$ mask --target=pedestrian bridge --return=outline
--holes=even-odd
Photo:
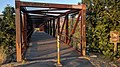
[[[83,56],[87,55],[86,54],[86,26],[85,22],[86,16],[86,6],[83,4],[74,5],[62,4],[45,3],[31,2],[25,2],[17,0],[15,0],[16,12],[16,56],[17,62],[22,62],[23,60],[27,60],[29,64],[27,65],[31,64],[30,66],[33,64],[39,64],[39,62],[41,62],[40,64],[46,65],[48,64],[43,62],[49,62],[48,65],[55,65],[52,63],[56,62],[57,65],[61,65],[61,64],[70,66],[70,64],[74,65],[78,65],[84,63],[82,64],[87,65],[91,64],[86,60],[87,61],[81,61],[85,59],[81,59],[78,57]],[[36,28],[40,28],[40,31],[33,30]],[[76,63],[79,62],[81,63]]]

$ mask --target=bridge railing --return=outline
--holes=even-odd
[[[71,47],[80,52],[82,49],[81,38],[78,38],[73,36],[71,37],[72,36],[67,36],[64,34],[60,34],[60,41],[61,41]],[[66,37],[68,39],[66,43]],[[69,43],[67,42],[70,41]]]
[[[34,30],[34,29],[30,31],[28,32],[30,33],[28,33],[26,38],[23,40],[21,45],[22,45],[21,49],[22,49],[22,52],[21,50],[22,54],[23,59],[24,57],[24,56],[28,46],[29,46],[30,38]]]

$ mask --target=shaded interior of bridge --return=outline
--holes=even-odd
[[[63,48],[60,49],[64,50],[62,51],[67,50],[69,55],[69,53],[71,54],[71,52],[74,53],[69,56],[78,56],[72,49],[67,46],[68,45],[71,43],[72,38],[79,40],[79,42],[78,46],[82,46],[78,48],[74,48],[78,51],[80,51],[80,55],[86,55],[86,35],[85,31],[86,27],[85,21],[86,15],[86,6],[83,4],[74,5],[60,4],[44,3],[30,2],[26,2],[15,0],[16,12],[16,52],[17,62],[21,62],[24,58],[26,56],[28,60],[33,61],[31,60],[40,59],[52,59],[56,57],[55,54],[50,54],[51,57],[45,57],[48,55],[45,55],[44,57],[44,53],[49,54],[49,52],[55,52],[56,45],[55,45],[56,40],[55,37],[59,35],[60,37],[60,41],[62,41],[61,45],[65,45],[66,44]],[[78,38],[73,37],[74,34],[77,26],[81,27],[80,28],[80,37]],[[69,24],[71,19],[75,19],[73,25],[73,27],[71,31],[69,31]],[[43,31],[45,32],[38,32],[33,29],[36,28],[36,27]],[[28,46],[29,46],[32,45],[31,49],[26,52]],[[37,44],[40,44],[40,47],[36,47]],[[48,46],[49,43],[49,45],[53,45],[51,44],[54,43],[53,46]],[[41,53],[37,52],[36,50],[41,51]],[[37,58],[33,56],[38,56],[38,58]],[[64,58],[65,56],[61,56]],[[72,50],[72,51],[70,51],[68,50]],[[38,40],[40,41],[35,41]],[[48,44],[46,43],[48,42]],[[64,52],[62,53],[64,54]],[[43,54],[41,54],[42,52]],[[45,41],[47,42],[44,42]],[[52,50],[53,49],[55,50]],[[68,53],[65,53],[66,54]],[[67,57],[67,55],[66,56]]]
[[[37,31],[35,30],[32,35],[30,39],[30,43],[29,47],[26,52],[25,57],[25,63],[14,63],[14,65],[12,66],[17,67],[53,67],[57,66],[55,65],[57,62],[57,51],[56,38],[48,34],[43,31]],[[90,62],[88,59],[82,58],[80,54],[73,48],[72,48],[61,41],[60,42],[60,55],[62,67],[94,67]]]
[[[55,38],[52,36],[42,31],[34,31],[34,32],[31,37],[30,46],[27,51],[26,54],[26,56],[27,60],[31,61],[34,60],[32,61],[37,60],[49,60],[49,59],[53,60],[57,60],[57,43],[56,38]],[[80,57],[80,54],[77,54],[77,51],[70,47],[71,46],[66,45],[62,42],[60,42],[60,51],[62,52],[60,52],[62,60],[63,58],[66,59],[64,58],[76,57]]]

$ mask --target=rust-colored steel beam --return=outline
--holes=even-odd
[[[26,12],[40,12],[43,11],[41,12],[46,11],[58,11],[65,10],[67,9],[63,9],[53,8],[48,8],[50,9],[46,9],[34,10],[29,10]]]
[[[60,16],[57,20],[57,26],[58,24],[57,28],[58,26],[58,32],[57,32],[59,36],[60,34]]]
[[[80,21],[80,23],[79,24],[80,26],[79,26],[80,27],[80,38],[81,38],[80,40],[79,46],[81,47],[79,49],[81,49],[81,55],[82,55],[82,22]],[[81,20],[81,19],[80,19]]]
[[[49,20],[47,23],[47,32],[49,35]]]
[[[27,27],[26,22],[26,14],[23,14],[22,19],[22,38],[23,40],[22,41],[23,49],[26,49],[27,47],[27,39],[26,41],[27,37],[27,32],[26,25]]]
[[[26,42],[26,48],[28,45],[27,34],[27,18],[28,20],[27,15],[29,14],[25,13],[24,12],[24,16],[25,28],[25,34],[26,40],[25,44]]]
[[[75,32],[77,26],[81,15],[81,11],[80,10],[76,21],[74,25],[74,27],[71,32],[70,37],[70,38],[67,42],[67,44],[68,46],[71,40],[71,38]]]
[[[55,29],[55,19],[53,19],[53,37],[55,37],[56,30]]]
[[[41,15],[41,16],[47,16],[47,17],[59,17],[55,15],[49,15],[49,14],[38,14],[38,15],[33,15],[33,16],[38,16],[39,17],[39,15]],[[35,14],[35,13],[31,13],[31,14]],[[32,15],[31,16],[32,16]]]
[[[53,18],[53,16],[45,16],[33,15],[29,15],[29,18]],[[55,17],[57,18],[56,15]]]
[[[50,21],[48,21],[48,34],[50,34]]]
[[[28,18],[31,19],[43,19],[47,20],[55,18],[53,17],[48,17],[42,16],[40,17],[36,18],[38,17]]]
[[[46,25],[47,29],[46,27],[46,33],[48,33],[48,21],[47,20]]]
[[[44,23],[44,32],[48,33],[46,31],[47,26],[46,28],[46,23]]]
[[[15,7],[16,15],[16,20],[15,18],[16,26],[16,52],[17,62],[21,62],[22,60],[22,50],[21,52],[22,46],[22,38],[21,34],[22,36],[21,29],[21,20],[20,13],[21,15],[20,8],[20,2],[19,1],[15,1],[16,7],[15,5],[16,9]]]
[[[66,29],[65,27],[66,31],[65,29],[66,32],[65,33],[66,35],[65,40],[66,38],[65,43],[67,44],[69,31],[68,30],[68,25],[69,27],[68,23],[69,19],[68,18],[68,14],[66,17]]]
[[[56,16],[57,17],[49,16],[42,16],[36,15],[38,16],[34,15],[29,15],[29,20],[30,18],[33,19],[43,19],[48,20],[52,20],[56,18],[58,17]]]
[[[82,9],[82,6],[80,5],[73,5],[61,4],[57,4],[47,3],[43,3],[31,2],[22,2],[22,0],[20,5],[24,7],[36,7],[49,8],[57,8],[61,9],[59,8],[64,9]]]
[[[49,19],[49,36],[51,33],[51,21]]]
[[[53,20],[51,20],[51,36],[53,36]]]
[[[27,13],[38,14],[66,14],[62,12],[51,12],[43,11],[45,12],[41,11],[27,11]]]
[[[52,21],[50,19],[50,35],[52,35]]]
[[[60,34],[62,34],[65,24],[66,20],[66,15],[62,26],[62,28]]]
[[[82,39],[81,37],[82,41],[82,55],[85,56],[86,54],[86,6],[84,5],[82,5],[81,16],[81,21],[82,27],[81,25],[82,31]]]
[[[47,22],[47,33],[49,33],[49,32],[48,29],[49,31],[48,21]]]
[[[79,11],[80,10],[70,10],[66,12],[64,13],[66,14],[60,14],[59,17],[61,17],[69,14],[72,13]]]

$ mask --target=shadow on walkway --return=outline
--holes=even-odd
[[[27,51],[26,53],[27,63],[23,64],[15,65],[15,67],[55,67],[56,60],[57,56],[56,56],[57,54],[56,39],[44,32],[40,32],[36,31],[37,32],[34,32],[31,38],[31,41],[30,46]],[[81,56],[74,50],[63,43],[60,43],[60,50],[61,58],[61,62],[63,66],[64,67],[94,67],[90,62],[90,61],[86,59],[79,58],[77,58]]]

